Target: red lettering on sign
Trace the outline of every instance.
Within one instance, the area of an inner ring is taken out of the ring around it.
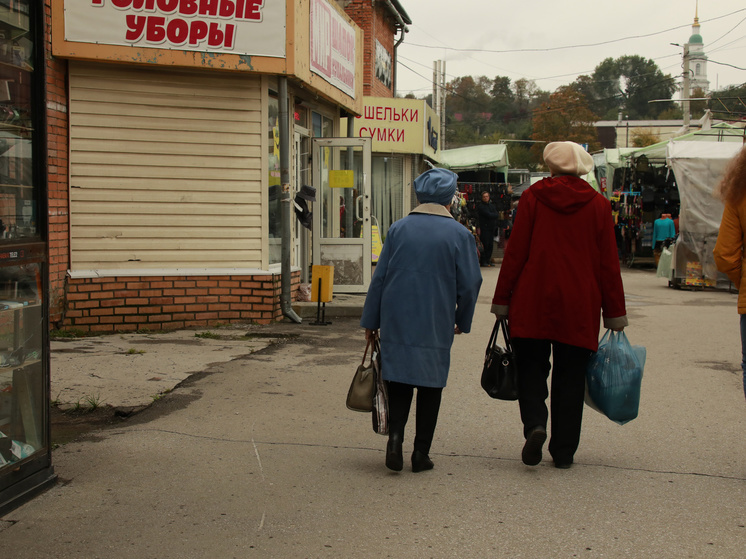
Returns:
[[[199,11],[200,15],[205,15],[212,16],[216,17],[218,15],[219,5],[219,0],[200,0],[200,4]]]
[[[189,16],[197,14],[199,6],[196,0],[181,0],[179,11],[180,15]]]
[[[208,24],[201,20],[197,20],[192,22],[190,31],[189,32],[189,43],[191,46],[195,46],[207,39],[208,33]]]
[[[129,13],[126,17],[127,31],[124,39],[129,42],[137,42],[142,37],[146,26],[147,18],[143,16],[138,16]]]
[[[164,42],[166,38],[165,23],[165,17],[157,16],[149,16],[147,19],[146,33],[145,37],[148,42],[158,44]]]
[[[188,22],[182,19],[173,19],[168,23],[166,36],[169,43],[177,46],[185,44],[190,34],[190,26]]]

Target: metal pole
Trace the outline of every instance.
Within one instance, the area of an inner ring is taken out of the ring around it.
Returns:
[[[354,193],[352,189],[344,188],[345,212],[345,218],[344,220],[345,232],[344,238],[350,238],[354,237]],[[347,121],[347,137],[354,138],[355,120],[355,116],[348,114]],[[354,170],[354,148],[350,146],[347,150],[347,159],[346,170]]]
[[[441,149],[446,150],[445,130],[446,118],[446,87],[445,89],[446,81],[446,60],[442,61],[441,84],[441,100],[440,104],[441,116],[440,114],[441,122],[441,128],[440,132],[441,142]]]
[[[683,121],[685,129],[685,132],[688,132],[690,124],[690,78],[689,45],[688,43],[684,45],[683,76],[683,86],[682,90],[683,98]]]
[[[288,93],[287,78],[282,75],[279,79],[279,133],[280,167],[282,191],[281,197],[281,310],[283,315],[297,323],[301,323],[302,319],[298,316],[292,308],[291,299],[291,220],[292,204],[290,182],[290,153]]]
[[[438,111],[438,93],[439,75],[438,71],[439,61],[433,61],[433,82],[432,103],[432,107],[435,112],[439,114]]]

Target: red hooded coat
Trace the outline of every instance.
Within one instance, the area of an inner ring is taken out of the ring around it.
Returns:
[[[624,296],[610,203],[586,182],[576,176],[562,175],[541,180],[524,192],[520,200],[510,240],[504,256],[493,300],[498,315],[509,314],[510,336],[518,338],[547,339],[597,351],[602,309],[605,327],[619,328],[627,325]]]

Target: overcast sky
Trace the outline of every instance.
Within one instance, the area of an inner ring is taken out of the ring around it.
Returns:
[[[635,54],[654,60],[664,73],[681,76],[682,47],[670,43],[684,44],[690,38],[696,0],[399,0],[413,22],[398,49],[397,95],[413,92],[419,98],[432,92],[433,60],[446,60],[447,80],[463,76],[507,76],[513,81],[522,78],[534,80],[540,88],[551,92],[582,74],[590,74],[603,59]],[[705,53],[709,59],[707,71],[711,89],[746,83],[746,0],[699,0],[698,12]],[[535,52],[514,52],[520,49],[543,49]],[[477,49],[468,52],[455,49]]]

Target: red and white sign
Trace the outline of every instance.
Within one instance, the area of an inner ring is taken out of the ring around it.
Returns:
[[[356,39],[355,28],[351,25],[325,0],[311,0],[310,9],[310,66],[312,71],[351,97],[355,98],[355,67]]]
[[[65,41],[214,53],[225,53],[253,56],[285,57],[286,44],[286,0],[65,0]]]
[[[440,119],[424,100],[396,98],[387,98],[365,97],[362,115],[355,118],[355,136],[373,139],[373,152],[389,152],[423,154],[438,160],[438,139],[440,132]]]

